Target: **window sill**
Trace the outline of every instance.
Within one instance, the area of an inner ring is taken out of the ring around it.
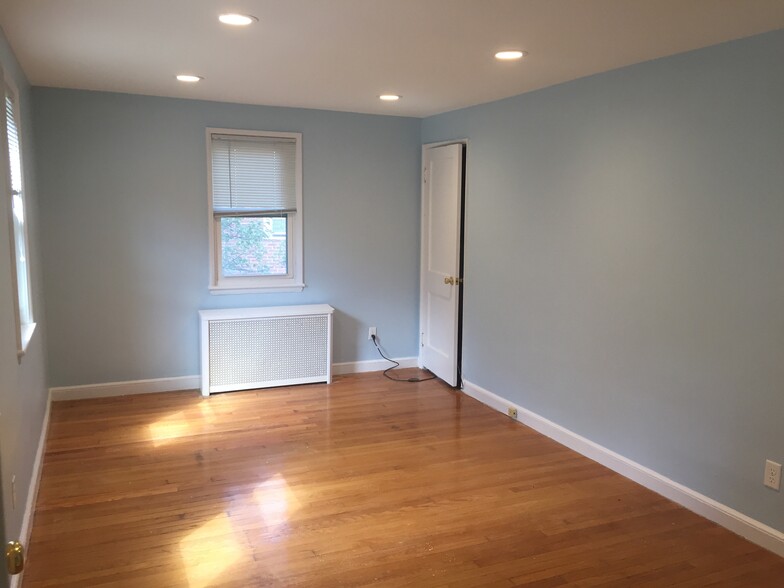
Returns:
[[[289,284],[291,285],[271,286],[247,287],[238,287],[214,286],[210,287],[210,294],[215,295],[255,294],[274,293],[287,293],[302,292],[305,286],[304,284]]]
[[[36,328],[37,323],[28,323],[21,326],[20,348],[17,351],[17,357],[19,362],[25,354],[28,348],[31,339]]]

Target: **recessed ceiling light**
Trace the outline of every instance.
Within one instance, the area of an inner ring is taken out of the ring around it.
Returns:
[[[204,79],[203,77],[194,75],[184,74],[176,75],[176,79],[182,82],[186,82],[191,83],[198,82]]]
[[[515,50],[508,50],[506,51],[500,51],[495,54],[495,58],[501,60],[514,60],[519,59],[527,55],[527,53],[523,51]]]
[[[228,13],[219,15],[219,21],[225,24],[236,26],[246,26],[258,21],[257,17],[250,15],[245,15],[233,13]]]
[[[391,101],[389,102],[400,100],[401,96],[393,94],[383,94],[385,95],[380,95],[379,98],[383,101]]]

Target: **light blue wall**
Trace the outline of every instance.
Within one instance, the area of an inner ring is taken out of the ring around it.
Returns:
[[[419,201],[419,119],[145,97],[106,93],[37,88],[33,90],[42,218],[48,318],[50,385],[61,386],[198,374],[199,370],[197,309],[329,302],[336,308],[334,358],[338,362],[379,358],[367,339],[367,326],[376,326],[385,348],[393,356],[413,356],[417,353]],[[305,289],[302,293],[219,296],[208,294],[208,226],[205,127],[303,132]]]
[[[422,142],[469,137],[466,239],[464,378],[514,401],[586,437],[784,532],[784,495],[762,487],[764,459],[784,462],[784,66],[784,30],[618,70],[513,98],[424,119]]]
[[[0,267],[0,453],[3,504],[6,538],[19,539],[23,513],[31,481],[33,464],[41,432],[47,398],[45,363],[45,336],[39,240],[38,216],[32,136],[32,115],[29,84],[3,34],[0,29],[0,66],[18,89],[20,99],[22,156],[23,160],[32,279],[33,309],[37,326],[22,362],[17,362],[16,327],[14,308],[15,289],[12,280],[12,254],[10,248],[9,201],[5,187],[7,183],[6,170],[7,152],[0,153]],[[16,477],[17,508],[12,507],[10,484],[13,475]]]

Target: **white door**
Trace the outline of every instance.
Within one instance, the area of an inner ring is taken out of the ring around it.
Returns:
[[[462,280],[460,275],[463,157],[464,144],[453,144],[425,149],[423,154],[421,291],[420,298],[420,364],[453,387],[458,385],[459,300]]]

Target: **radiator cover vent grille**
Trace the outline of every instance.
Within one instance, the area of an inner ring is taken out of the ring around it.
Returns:
[[[332,308],[327,305],[201,311],[202,351],[202,394],[217,392],[306,383],[331,381],[331,354]]]
[[[222,386],[252,382],[287,380],[305,377],[326,377],[326,369],[328,338],[328,316],[309,316],[220,321],[213,321],[209,327],[209,340],[210,386]]]

